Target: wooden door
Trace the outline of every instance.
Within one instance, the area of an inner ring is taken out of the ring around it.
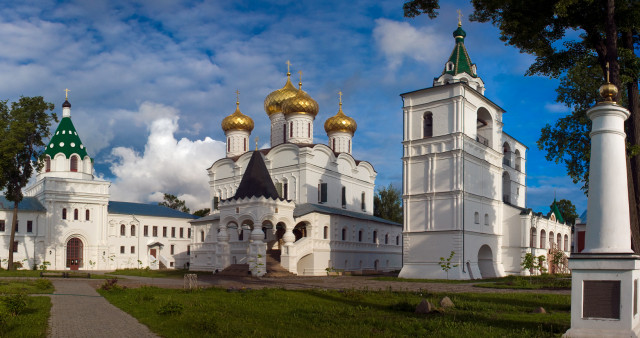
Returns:
[[[66,266],[73,270],[78,270],[82,263],[83,251],[83,246],[82,241],[78,238],[71,238],[67,244],[67,261]]]
[[[154,257],[155,258],[157,258],[156,253],[156,249],[150,249],[150,255]]]

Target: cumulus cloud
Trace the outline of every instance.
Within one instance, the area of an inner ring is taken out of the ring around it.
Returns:
[[[577,212],[580,214],[586,209],[587,203],[587,199],[583,192],[579,190],[579,186],[574,183],[571,178],[566,176],[532,176],[528,177],[528,181],[529,185],[527,189],[527,207],[545,213],[549,211],[549,206],[552,202],[555,195],[558,200],[563,199],[570,200],[576,207]]]
[[[224,156],[225,152],[225,144],[207,137],[202,140],[191,140],[184,138],[177,140],[174,135],[178,131],[179,112],[174,108],[150,102],[143,102],[140,107],[138,115],[143,116],[155,116],[145,121],[148,125],[148,138],[143,152],[139,153],[128,147],[117,147],[111,150],[112,160],[110,168],[115,177],[111,186],[111,200],[118,200],[140,202],[158,202],[162,200],[163,193],[171,193],[186,201],[187,205],[193,210],[209,207],[209,193],[208,178],[206,170],[214,161]]]
[[[572,110],[564,104],[560,103],[552,103],[550,102],[545,104],[545,108],[548,112],[553,113],[568,113]]]
[[[416,28],[405,22],[395,21],[383,18],[375,20],[375,27],[373,31],[373,36],[379,48],[386,57],[388,64],[391,69],[395,69],[407,58],[426,63],[443,63],[446,53],[445,48],[434,48],[434,46],[450,46],[450,40],[431,27]]]

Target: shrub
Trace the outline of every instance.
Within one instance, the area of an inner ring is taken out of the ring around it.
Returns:
[[[38,289],[42,290],[46,290],[52,288],[53,286],[52,282],[49,279],[41,278],[35,281],[35,285]]]
[[[116,278],[112,278],[114,279],[106,279],[105,281],[100,287],[101,290],[109,291],[113,291],[125,289],[127,288],[116,284],[118,283],[118,279]]]
[[[27,298],[26,294],[20,293],[21,294],[16,294],[8,296],[4,296],[2,300],[4,304],[6,309],[11,315],[16,316],[20,314],[27,306]]]
[[[169,300],[169,301],[160,307],[157,311],[158,314],[163,315],[178,315],[182,313],[184,307],[182,304],[172,300]]]

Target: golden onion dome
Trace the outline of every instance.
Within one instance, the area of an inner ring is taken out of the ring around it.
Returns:
[[[270,93],[264,100],[264,109],[268,116],[278,113],[283,111],[282,107],[282,103],[286,100],[296,95],[298,90],[295,87],[291,82],[290,77],[291,73],[287,71],[287,80],[283,88],[282,88]]]
[[[334,132],[348,132],[352,134],[356,131],[357,127],[357,123],[354,119],[350,117],[345,115],[342,110],[342,103],[340,98],[339,106],[339,110],[336,115],[329,118],[325,121],[324,128],[327,133]]]
[[[299,85],[299,89],[296,91],[296,95],[286,100],[282,103],[282,111],[285,115],[303,114],[311,115],[314,119],[319,111],[319,107],[317,102],[309,96],[306,92],[301,89],[302,84],[300,81]]]
[[[221,125],[222,129],[226,132],[232,130],[244,130],[250,132],[254,129],[254,123],[252,119],[248,116],[242,113],[239,108],[239,100],[236,103],[236,108],[235,112],[228,116],[223,119]]]

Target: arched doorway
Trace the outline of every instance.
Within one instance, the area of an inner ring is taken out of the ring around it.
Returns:
[[[492,250],[489,246],[485,244],[479,249],[478,256],[478,266],[481,274],[481,278],[492,278],[496,277],[494,266]]]
[[[83,254],[83,245],[82,241],[78,238],[71,238],[67,244],[67,259],[66,266],[72,270],[78,270],[82,264]]]
[[[307,224],[304,222],[300,222],[294,227],[293,232],[293,233],[295,237],[295,241],[297,241],[304,237],[307,237]]]

